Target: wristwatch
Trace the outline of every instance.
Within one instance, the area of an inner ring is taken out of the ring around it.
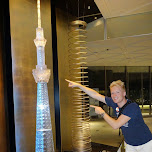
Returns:
[[[103,118],[105,113],[105,112],[101,114],[102,119]]]

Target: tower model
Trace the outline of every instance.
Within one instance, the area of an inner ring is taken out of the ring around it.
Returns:
[[[38,20],[38,28],[36,28],[36,39],[34,39],[34,42],[36,46],[37,50],[37,62],[36,69],[33,69],[33,74],[35,81],[37,84],[37,103],[36,122],[36,142],[35,151],[38,152],[54,152],[54,145],[53,138],[51,121],[50,110],[49,101],[47,84],[49,80],[50,76],[50,69],[47,69],[47,67],[45,64],[45,50],[46,40],[44,37],[43,27],[42,29],[41,26],[40,7],[40,0],[37,0]]]

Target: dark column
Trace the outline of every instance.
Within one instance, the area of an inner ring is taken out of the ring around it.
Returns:
[[[7,141],[8,151],[10,152],[14,152],[16,151],[15,144],[15,134],[14,115],[14,108],[13,95],[13,91],[12,72],[12,67],[11,48],[11,39],[10,28],[10,24],[9,5],[9,0],[7,0],[3,3],[0,14],[1,14],[1,28],[2,34],[1,32],[2,40],[2,53],[3,71],[4,89],[4,97],[5,105],[6,117],[7,135]]]
[[[51,0],[51,16],[52,32],[52,43],[53,59],[53,70],[54,86],[54,96],[55,112],[55,118],[56,134],[56,151],[61,151],[61,137],[60,120],[60,109],[59,92],[59,87],[58,70],[58,62],[57,45],[57,39],[56,22],[56,13],[55,4],[55,0]]]
[[[151,74],[151,67],[149,65],[149,107],[150,105],[149,115],[151,115],[152,103],[152,96],[151,94],[152,90],[152,86],[151,88],[152,84],[151,77],[152,79]]]
[[[126,79],[125,77],[126,81],[126,86],[127,98],[129,98],[129,74],[127,70],[127,67],[125,65],[125,75]]]

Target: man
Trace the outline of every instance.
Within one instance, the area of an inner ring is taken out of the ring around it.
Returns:
[[[113,108],[115,115],[116,113],[117,119],[114,119],[107,114],[101,107],[91,105],[89,106],[95,108],[96,113],[101,115],[108,124],[114,129],[116,129],[121,128],[122,132],[123,133],[126,145],[126,152],[152,152],[152,135],[148,127],[144,122],[139,106],[135,103],[131,102],[130,100],[126,99],[126,92],[124,82],[120,81],[122,80],[115,81],[110,84],[110,87],[111,97],[106,97],[100,94],[94,90],[72,81],[67,80],[65,81],[69,82],[69,87],[77,87],[79,88],[86,93],[91,97],[104,103]]]

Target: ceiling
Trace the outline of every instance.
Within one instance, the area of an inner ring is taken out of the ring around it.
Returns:
[[[136,14],[141,13],[148,12],[152,11],[152,0],[94,0],[97,6],[104,17],[105,18],[109,18],[121,16]]]
[[[87,22],[87,45],[88,49],[87,60],[88,66],[152,66],[152,0],[107,0],[56,0],[56,6],[62,9],[68,13],[78,18]]]
[[[73,15],[71,16],[76,16],[77,18],[86,22],[87,23],[89,23],[97,19],[102,17],[102,15],[95,2],[93,1],[95,0],[55,0],[56,2],[56,7],[61,9],[69,14]]]
[[[144,35],[135,37],[115,38],[110,40],[102,40],[90,42],[87,43],[88,50],[87,59],[88,66],[152,66],[152,34],[148,35]]]
[[[87,37],[88,37],[87,43],[88,51],[87,60],[88,66],[152,66],[152,21],[151,23],[152,17],[152,12],[150,12],[152,9],[152,0],[127,0],[129,1],[123,0],[95,0],[96,3],[107,23],[106,30],[104,26],[104,22],[100,19],[99,19],[88,24],[88,28],[87,29],[88,33]],[[104,39],[104,32],[106,31],[107,35],[107,39]]]

